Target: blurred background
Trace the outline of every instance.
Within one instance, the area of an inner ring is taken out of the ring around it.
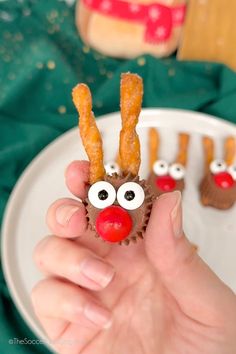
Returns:
[[[208,25],[208,16],[216,14],[213,22],[220,28],[219,18],[224,18],[235,27],[229,16],[235,6],[230,0],[224,8],[228,12],[223,16],[220,4],[226,3],[222,0],[193,0],[188,2],[181,0],[152,2],[147,0],[131,1],[112,0],[114,1],[84,0],[77,4],[74,0],[0,0],[0,219],[1,221],[7,200],[20,174],[36,154],[52,140],[77,124],[77,115],[71,100],[71,89],[79,82],[85,82],[90,86],[93,96],[94,111],[96,116],[119,110],[119,82],[121,73],[129,71],[139,73],[144,79],[144,98],[143,107],[169,107],[195,110],[215,115],[236,123],[236,77],[233,64],[229,59],[234,59],[229,47],[233,48],[235,31],[229,34],[224,31],[216,36],[214,28],[205,29],[206,37],[196,30],[200,21],[203,27]],[[2,274],[0,271],[0,353],[32,353],[32,347],[28,345],[6,346],[7,338],[34,338],[14,307]],[[33,347],[33,353],[46,353],[46,349],[41,345]],[[195,55],[201,52],[207,53],[202,45],[210,48],[209,57]],[[199,49],[190,47],[193,42],[199,44]],[[215,11],[209,11],[208,5]]]

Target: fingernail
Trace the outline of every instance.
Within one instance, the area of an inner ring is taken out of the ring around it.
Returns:
[[[109,264],[104,262],[101,260],[94,258],[90,257],[85,259],[80,266],[80,271],[83,275],[91,280],[103,288],[105,288],[111,281],[114,276],[115,272],[114,268]]]
[[[181,200],[182,200],[180,191],[177,191],[173,192],[173,197],[175,194],[175,204],[171,212],[171,219],[173,231],[176,238],[180,238],[183,234],[182,223],[182,213]]]
[[[64,227],[67,226],[67,225],[71,218],[78,210],[79,209],[78,206],[74,205],[63,205],[59,207],[58,208],[56,211],[56,219],[58,223]]]
[[[94,303],[89,303],[84,309],[84,314],[86,318],[98,326],[102,327],[107,329],[107,328],[111,327],[112,321],[111,315],[109,311],[105,309]]]

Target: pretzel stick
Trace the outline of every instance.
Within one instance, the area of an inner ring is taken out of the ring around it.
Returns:
[[[236,156],[236,139],[234,137],[230,136],[226,138],[224,146],[225,156],[225,161],[227,165],[229,165],[233,164],[234,160]]]
[[[141,110],[142,99],[143,93],[143,86],[142,79],[138,75],[134,74],[126,73],[127,74],[122,74],[121,79],[120,91],[121,99],[121,110],[122,128],[120,134],[119,157],[119,161],[121,169],[124,173],[130,173],[137,176],[141,162],[140,153],[140,145],[139,138],[136,132],[136,126],[138,122],[138,118]]]
[[[205,172],[207,172],[209,168],[210,163],[213,161],[214,157],[214,143],[212,138],[206,136],[202,138],[202,142],[204,151],[205,163]]]
[[[118,152],[115,160],[119,167],[121,166],[120,155],[119,157],[119,152]]]
[[[158,158],[158,152],[160,143],[160,139],[158,131],[154,128],[150,128],[149,131],[149,163],[150,171],[152,171],[153,166],[155,162]]]
[[[82,141],[90,162],[90,172],[89,179],[90,185],[104,178],[105,172],[103,162],[103,158],[102,139],[99,131],[96,125],[95,119],[92,110],[92,100],[91,93],[87,85],[83,84],[79,84],[73,89],[72,94],[74,104],[79,114],[79,125],[80,133]]]
[[[180,133],[179,136],[179,149],[178,154],[176,160],[176,162],[181,164],[184,166],[185,166],[187,162],[188,152],[189,139],[190,140],[189,134],[184,133]]]

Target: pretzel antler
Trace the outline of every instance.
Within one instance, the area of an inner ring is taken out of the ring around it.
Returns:
[[[160,143],[160,139],[158,131],[154,128],[150,128],[149,131],[149,163],[150,171],[152,171],[153,166],[155,162],[158,158],[158,152]]]
[[[120,161],[119,151],[118,151],[115,161],[118,165],[120,168],[121,164],[121,159]]]
[[[235,137],[230,136],[225,139],[224,149],[225,153],[225,161],[227,165],[229,165],[233,164],[234,161],[236,156],[236,141]]]
[[[183,133],[179,133],[179,149],[178,154],[176,158],[176,162],[181,164],[184,166],[185,166],[187,162],[188,152],[189,139],[190,140],[189,134]]]
[[[72,94],[74,104],[79,114],[79,126],[81,138],[90,162],[90,174],[89,179],[90,185],[104,178],[105,172],[103,161],[103,157],[102,140],[100,133],[96,125],[95,119],[92,110],[92,100],[91,93],[87,85],[83,84],[79,84],[73,89]]]
[[[212,138],[206,136],[202,138],[202,142],[204,151],[205,163],[205,171],[208,171],[210,163],[213,161],[214,157],[214,143]]]
[[[122,74],[121,79],[120,91],[121,99],[121,109],[122,129],[120,133],[119,160],[120,165],[121,169],[124,173],[131,173],[136,176],[138,173],[141,161],[140,154],[140,145],[139,138],[136,132],[136,126],[138,122],[138,118],[141,110],[142,99],[143,93],[143,86],[142,79],[138,75],[134,74],[126,73],[127,74]]]

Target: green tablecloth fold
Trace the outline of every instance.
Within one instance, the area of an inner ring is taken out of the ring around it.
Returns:
[[[77,116],[71,100],[71,89],[78,82],[86,82],[91,88],[93,94],[94,110],[97,116],[119,109],[119,85],[120,73],[128,71],[137,72],[143,77],[145,90],[143,107],[169,107],[196,110],[219,116],[236,123],[236,74],[225,66],[213,63],[177,62],[175,57],[161,60],[145,55],[133,60],[119,60],[107,58],[87,47],[78,36],[74,23],[74,7],[69,7],[64,1],[54,0],[47,1],[33,0],[1,0],[0,5],[0,217],[2,217],[7,200],[16,181],[23,170],[35,155],[52,140],[76,124]],[[34,338],[32,334],[22,320],[12,302],[2,274],[0,272],[0,353],[44,353],[48,351],[41,345],[8,345],[9,338]]]

